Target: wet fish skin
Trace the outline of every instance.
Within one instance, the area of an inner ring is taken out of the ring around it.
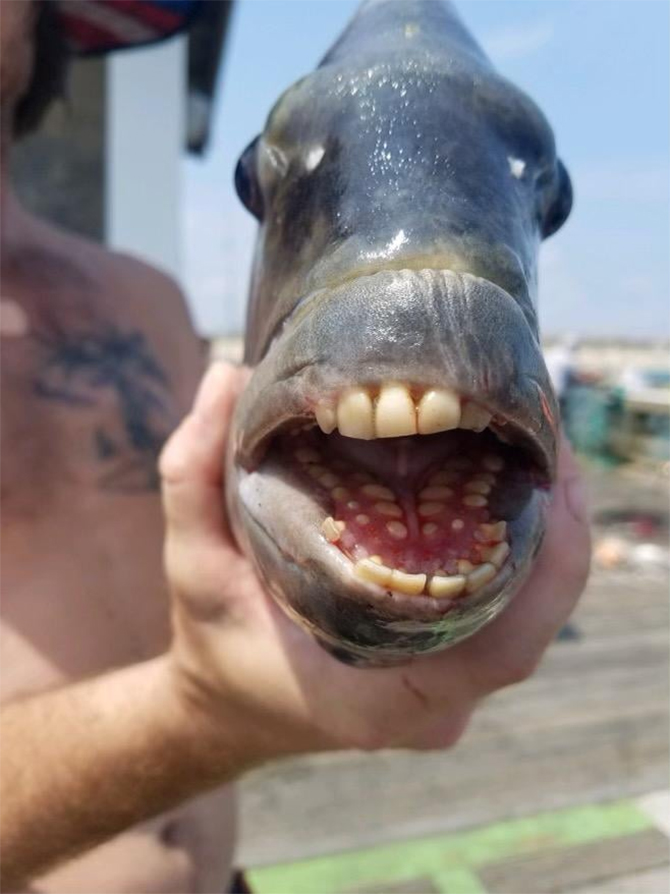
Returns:
[[[321,554],[319,540],[304,536],[316,523],[307,505],[288,518],[281,494],[281,469],[261,476],[255,468],[269,437],[288,421],[307,417],[317,400],[352,384],[397,379],[416,384],[443,384],[493,407],[525,434],[552,477],[556,459],[557,407],[539,347],[536,307],[538,245],[565,221],[573,201],[570,180],[556,153],[552,131],[534,102],[496,73],[451,6],[434,0],[375,0],[365,3],[318,68],[284,93],[271,112],[264,131],[243,154],[235,174],[239,195],[260,223],[246,332],[245,359],[256,371],[237,408],[228,462],[228,505],[237,535],[280,603],[339,657],[357,663],[393,663],[462,639],[498,613],[525,579],[542,537],[546,495],[540,494],[513,525],[515,552],[496,593],[484,590],[453,611],[434,604],[418,606],[408,618],[406,601],[392,599],[380,607],[367,588]]]

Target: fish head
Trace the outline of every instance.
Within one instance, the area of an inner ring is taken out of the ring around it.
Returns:
[[[273,108],[263,133],[242,156],[236,174],[239,196],[260,221],[247,328],[246,359],[255,371],[237,407],[228,458],[229,508],[237,534],[280,604],[338,657],[359,664],[393,664],[467,637],[499,612],[523,582],[542,539],[545,511],[556,465],[558,410],[539,346],[536,304],[538,243],[562,224],[571,208],[571,186],[546,118],[528,97],[497,74],[449,5],[397,1],[367,3],[316,71],[288,90]]]

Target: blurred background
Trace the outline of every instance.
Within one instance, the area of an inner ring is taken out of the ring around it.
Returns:
[[[594,564],[587,594],[532,681],[490,698],[459,745],[446,754],[322,755],[279,763],[248,777],[241,785],[241,865],[248,866],[254,890],[271,894],[370,892],[659,892],[667,890],[670,799],[668,792],[668,477],[670,470],[670,283],[669,4],[652,0],[461,0],[457,8],[498,69],[536,99],[556,131],[560,153],[572,175],[576,204],[567,225],[541,248],[540,313],[548,364],[561,398],[566,427],[590,479],[593,498]],[[258,132],[280,92],[315,66],[355,9],[356,0],[209,0],[188,34],[155,46],[75,62],[66,99],[51,110],[40,131],[20,144],[11,163],[18,191],[31,208],[67,227],[152,262],[180,280],[199,332],[217,356],[239,358],[256,223],[237,200],[231,180],[238,155]]]

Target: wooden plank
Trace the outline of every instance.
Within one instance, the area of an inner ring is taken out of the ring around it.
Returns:
[[[536,732],[524,743],[508,733],[478,739],[467,737],[450,752],[422,754],[390,753],[314,758],[256,774],[244,783],[241,802],[241,865],[267,865],[392,841],[463,829],[545,810],[624,797],[659,788],[667,779],[667,719],[659,715],[626,719],[594,727],[584,724]]]
[[[440,894],[439,890],[434,883],[429,877],[421,877],[395,882],[391,882],[378,885],[351,888],[347,890],[346,894]]]
[[[609,879],[605,881],[570,890],[570,894],[666,894],[670,888],[670,869],[666,866]]]
[[[614,838],[566,848],[555,849],[506,860],[496,864],[480,868],[479,875],[490,894],[519,894],[526,891],[535,894],[550,894],[567,892],[577,886],[613,879],[620,875],[630,875],[642,870],[666,866],[668,862],[668,839],[655,828],[629,836]]]

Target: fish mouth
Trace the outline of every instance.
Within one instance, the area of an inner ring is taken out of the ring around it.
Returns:
[[[390,664],[461,639],[497,613],[520,584],[542,539],[544,512],[553,474],[552,455],[541,419],[533,427],[528,425],[528,407],[513,413],[486,393],[463,393],[434,359],[432,376],[414,364],[408,377],[376,374],[373,366],[364,364],[359,381],[345,380],[325,364],[298,366],[293,375],[279,380],[286,399],[275,405],[274,418],[254,429],[263,435],[251,440],[243,420],[258,402],[259,392],[251,386],[251,406],[242,407],[229,467],[237,486],[229,489],[229,503],[237,534],[254,556],[266,584],[290,615],[298,619],[339,657],[355,663]],[[252,379],[260,376],[261,392],[267,397],[262,363]],[[403,357],[399,356],[394,367],[402,369]]]

